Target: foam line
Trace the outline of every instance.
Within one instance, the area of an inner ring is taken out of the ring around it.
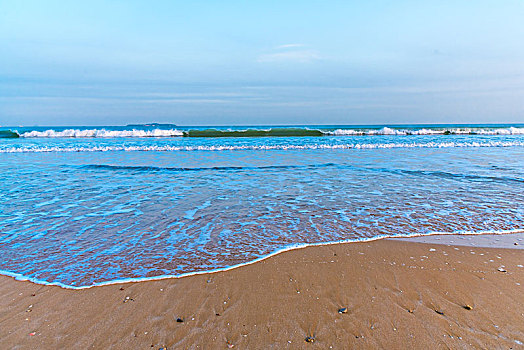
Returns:
[[[41,153],[64,152],[140,152],[156,151],[161,152],[186,151],[217,151],[268,150],[305,150],[338,149],[384,149],[407,148],[476,148],[507,147],[524,147],[524,141],[492,141],[488,142],[442,142],[410,143],[361,143],[339,144],[317,144],[295,145],[227,145],[205,146],[105,146],[79,147],[48,146],[22,147],[8,147],[0,149],[0,153]]]
[[[443,232],[432,232],[421,234],[380,235],[368,238],[352,239],[327,242],[293,244],[285,246],[257,259],[227,267],[209,270],[192,272],[175,275],[161,275],[152,277],[132,278],[120,279],[102,282],[87,286],[74,286],[65,284],[58,282],[49,282],[24,276],[24,275],[3,270],[0,270],[0,274],[12,277],[19,281],[28,281],[37,284],[49,286],[57,286],[66,289],[78,290],[111,285],[169,279],[173,279],[187,277],[195,275],[210,274],[227,271],[259,262],[284,252],[314,246],[325,246],[338,244],[362,242],[368,242],[388,238],[403,238],[438,235],[483,235],[492,234],[497,235],[519,233],[524,233],[524,229],[515,229],[513,230],[491,231],[481,231],[477,232],[469,231]]]

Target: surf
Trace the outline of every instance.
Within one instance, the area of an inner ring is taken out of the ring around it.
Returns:
[[[444,142],[380,143],[356,143],[322,144],[309,143],[303,144],[263,144],[259,145],[255,144],[241,145],[228,144],[206,145],[152,145],[142,146],[138,145],[122,146],[70,146],[66,145],[48,146],[41,146],[39,145],[29,146],[3,147],[0,143],[0,153],[37,153],[82,152],[180,152],[202,151],[209,152],[232,151],[250,151],[295,150],[331,150],[353,149],[357,150],[386,149],[391,149],[404,148],[408,149],[417,148],[489,148],[512,147],[524,147],[524,141],[495,141],[473,142],[451,142]]]
[[[178,127],[174,128],[166,126],[162,127],[158,125],[128,128],[129,127],[75,128],[31,128],[9,129],[0,130],[0,138],[170,138],[177,137],[200,138],[221,138],[308,137],[324,137],[385,136],[466,135],[524,135],[524,127],[520,125],[488,126],[396,126],[361,127],[325,126],[269,127],[229,128],[193,127]]]
[[[20,136],[17,132],[9,130],[0,130],[0,138],[19,138]]]

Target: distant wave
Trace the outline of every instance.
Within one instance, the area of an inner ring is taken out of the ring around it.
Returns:
[[[333,135],[340,136],[367,135],[398,135],[402,136],[409,135],[520,135],[524,134],[524,128],[508,127],[510,128],[494,128],[490,129],[482,128],[436,128],[406,129],[395,129],[387,127],[379,129],[370,129],[366,130],[352,129],[338,129],[328,133]]]
[[[214,129],[196,130],[191,130],[184,132],[184,136],[189,137],[213,137],[211,138],[220,137],[290,137],[319,136],[329,135],[327,133],[317,129],[301,128],[270,128],[268,129],[258,129],[236,130],[220,130]]]
[[[451,128],[436,127],[432,128],[398,128],[384,127],[379,129],[367,128],[341,128],[337,129],[321,128],[317,129],[304,127],[286,127],[261,129],[253,128],[241,130],[229,129],[192,129],[188,130],[170,129],[154,129],[150,130],[136,129],[123,130],[101,129],[75,129],[55,130],[51,129],[42,131],[36,130],[21,132],[14,130],[0,130],[0,138],[125,138],[136,137],[140,138],[147,137],[187,137],[214,138],[227,137],[231,138],[250,137],[310,137],[333,136],[362,136],[385,135],[399,136],[420,135],[524,135],[524,128],[511,127],[475,128],[477,127]]]
[[[410,143],[363,143],[341,144],[317,144],[295,145],[224,145],[202,146],[171,146],[167,145],[161,146],[103,146],[81,147],[55,146],[11,147],[0,149],[0,153],[36,153],[59,152],[99,152],[122,151],[141,151],[145,152],[150,151],[231,151],[254,150],[304,150],[327,149],[382,149],[405,148],[454,148],[501,147],[524,147],[524,141],[487,141],[485,142],[442,142]]]
[[[143,130],[139,129],[125,130],[89,129],[68,129],[60,131],[51,130],[41,131],[33,131],[22,133],[19,137],[30,138],[107,138],[130,137],[206,137],[210,138],[231,137],[288,137],[319,136],[325,136],[330,134],[318,130],[305,128],[270,128],[266,129],[227,130],[209,129],[195,129],[183,131],[176,129],[165,129]]]
[[[129,130],[118,130],[96,129],[68,129],[60,131],[51,130],[39,131],[33,131],[22,133],[19,137],[30,138],[110,138],[133,137],[175,137],[184,136],[181,131],[174,129],[166,130],[162,129],[146,130],[135,129]]]
[[[18,133],[10,130],[0,130],[0,138],[19,138],[20,136]]]

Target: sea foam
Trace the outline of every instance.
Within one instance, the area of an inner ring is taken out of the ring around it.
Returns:
[[[32,131],[23,133],[19,136],[26,138],[107,138],[130,137],[176,137],[183,136],[183,132],[176,129],[162,130],[164,129],[144,130],[135,129],[129,130],[118,130],[96,129],[68,129],[60,131],[59,132],[51,129],[43,131]]]
[[[181,151],[225,151],[260,150],[264,151],[273,150],[306,150],[329,149],[383,149],[406,148],[469,148],[510,147],[524,147],[524,141],[498,141],[476,142],[453,142],[428,142],[398,143],[358,143],[336,144],[304,144],[298,145],[288,144],[266,145],[214,145],[208,146],[204,145],[186,146],[157,145],[141,146],[91,146],[87,147],[77,146],[36,146],[38,145],[28,146],[12,147],[0,148],[0,153],[38,153],[61,152],[109,152],[114,151],[137,152],[147,152],[151,151],[158,152]]]

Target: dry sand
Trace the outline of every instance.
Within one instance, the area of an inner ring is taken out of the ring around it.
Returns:
[[[112,285],[81,290],[69,290],[19,281],[0,275],[0,349],[111,349],[177,349],[194,348],[217,349],[326,349],[375,348],[392,349],[449,348],[516,349],[524,346],[524,250],[453,246],[392,240],[311,247],[285,252],[260,262],[224,272],[173,279]],[[346,314],[337,311],[344,307],[348,309]]]

